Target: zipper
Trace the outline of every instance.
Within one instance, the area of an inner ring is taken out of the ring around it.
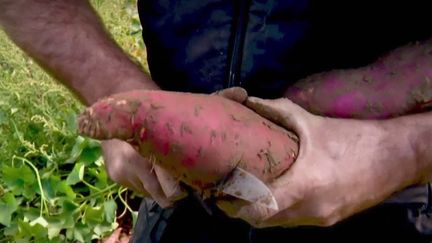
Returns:
[[[242,85],[241,74],[241,68],[243,53],[244,43],[247,25],[248,17],[248,12],[250,0],[238,0],[234,2],[234,12],[233,31],[234,35],[230,42],[229,61],[229,67],[227,80],[225,88]]]

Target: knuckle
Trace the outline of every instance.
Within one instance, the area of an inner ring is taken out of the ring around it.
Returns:
[[[118,174],[115,170],[111,169],[107,169],[107,173],[108,175],[111,179],[112,180],[115,182],[118,182],[116,183],[120,182],[120,177],[119,172]]]
[[[322,221],[322,222],[321,226],[328,227],[335,225],[338,221],[338,218],[334,217],[329,217],[331,218],[328,218]]]
[[[328,191],[328,188],[332,188],[332,186],[334,178],[331,174],[327,172],[322,170],[318,170],[318,173],[309,174],[308,179],[309,184],[308,187],[308,191],[309,191],[314,194],[320,194],[326,191]]]
[[[259,228],[265,227],[265,223],[268,218],[275,214],[274,210],[268,208],[263,206],[254,204],[254,205],[247,206],[243,208],[238,212],[237,217],[241,218],[246,221],[251,225],[254,227]]]
[[[118,165],[118,163],[109,162],[109,160],[105,160],[105,168],[108,175],[113,181],[118,183],[121,179],[122,178],[122,174],[119,170]]]
[[[337,223],[340,219],[340,217],[339,213],[335,210],[331,208],[327,207],[323,207],[318,211],[317,220],[317,224],[320,226],[328,227],[333,225]]]

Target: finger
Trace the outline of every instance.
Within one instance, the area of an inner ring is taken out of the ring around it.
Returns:
[[[114,140],[103,141],[103,148],[104,158],[106,162],[106,168],[109,175],[112,180],[137,192],[150,195],[161,207],[169,207],[172,203],[165,195],[156,175],[153,170],[153,165],[139,154],[134,148],[124,141],[114,139]]]
[[[120,242],[119,239],[120,241],[121,231],[122,230],[120,227],[118,228],[108,237],[101,240],[101,243],[116,243]]]
[[[274,100],[267,100],[255,97],[248,97],[245,103],[246,106],[252,109],[262,116],[279,124],[290,130],[292,130],[298,133],[302,133],[306,124],[310,123],[315,117],[293,102],[286,98],[282,98]]]
[[[276,215],[288,208],[290,208],[303,201],[308,186],[306,180],[304,180],[304,174],[296,172],[297,168],[300,165],[294,163],[292,167],[268,186],[272,192],[279,206],[279,210],[270,209],[264,205],[256,203],[250,203],[246,201],[238,199],[232,200],[226,200],[225,198],[216,202],[217,206],[229,216],[235,218],[240,218],[248,222],[256,227],[265,226],[269,223],[273,223],[273,221],[268,221]]]
[[[136,152],[136,155],[135,160],[139,163],[147,163],[151,166],[142,170],[138,175],[140,180],[142,184],[145,189],[150,195],[162,208],[166,208],[172,206],[172,201],[168,199],[164,192],[156,174],[153,169],[152,166],[149,161],[145,159],[138,154]]]
[[[244,88],[238,87],[233,87],[229,88],[217,91],[213,93],[213,95],[217,95],[234,101],[239,103],[243,103],[247,99],[248,95],[246,90]]]
[[[254,204],[249,204],[247,201],[237,200],[226,200],[217,202],[217,206],[226,213],[229,217],[238,218],[244,220],[256,228],[277,227],[286,227],[310,225],[323,225],[325,224],[318,219],[302,208],[302,204],[298,202],[294,203],[288,208],[279,211],[275,211],[271,209]]]
[[[180,185],[178,180],[176,179],[164,169],[157,165],[155,165],[154,170],[163,191],[168,199],[168,200],[172,201],[176,201],[181,199],[187,196],[187,195],[186,191],[182,189]]]
[[[316,209],[314,210],[310,208],[310,205],[305,205],[300,203],[290,207],[266,220],[260,223],[257,227],[273,227],[277,226],[286,227],[311,226],[316,226],[327,227],[332,225],[344,219],[338,214],[328,217],[318,217],[319,213],[316,211],[320,209]]]
[[[299,205],[295,205],[290,208],[283,211],[259,223],[257,227],[261,228],[268,227],[290,227],[305,226],[318,225],[315,220],[313,216],[309,216],[301,209]]]
[[[239,218],[245,221],[254,226],[256,226],[260,224],[267,219],[279,212],[277,210],[271,209],[260,204],[251,204],[243,200],[236,199],[234,200],[225,200],[216,202],[217,206],[222,210],[230,217],[235,218]]]
[[[126,155],[125,152],[129,151],[129,145],[122,141],[115,139],[111,140],[106,140],[101,143],[103,156],[104,160],[105,168],[111,180],[140,194],[143,196],[151,196],[145,189],[139,179],[133,174],[129,174],[125,177],[126,172],[125,170],[125,166],[133,166],[126,163],[133,163],[133,161],[130,161]]]

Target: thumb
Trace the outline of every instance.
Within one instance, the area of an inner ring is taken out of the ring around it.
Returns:
[[[281,98],[273,100],[268,100],[255,97],[248,97],[245,103],[245,105],[253,110],[262,116],[284,127],[297,133],[301,136],[304,135],[303,132],[306,125],[316,118],[314,115],[308,112],[301,107],[294,103],[290,100],[286,98]]]
[[[168,172],[158,165],[154,165],[154,170],[163,191],[168,199],[168,200],[173,201],[177,201],[187,196],[187,195],[186,191],[182,189],[179,183],[179,181],[170,174]]]
[[[240,103],[242,103],[247,99],[248,95],[247,91],[243,88],[239,87],[233,87],[229,88],[217,91],[211,94],[213,95],[217,95],[231,100]]]
[[[251,203],[240,199],[222,198],[216,201],[216,205],[226,214],[230,217],[235,218],[239,218],[258,228],[266,227],[273,224],[273,217],[277,215],[284,210],[291,207],[301,201],[305,192],[302,180],[297,180],[298,178],[289,169],[283,176],[275,180],[273,183],[269,184],[269,187],[278,203],[279,209],[272,209],[260,203]]]
[[[269,218],[274,215],[278,213],[278,210],[271,209],[264,206],[260,204],[253,203],[253,204],[247,202],[239,199],[232,200],[220,200],[215,203],[224,213],[230,217],[234,218],[238,218],[243,220],[255,227],[258,227]]]

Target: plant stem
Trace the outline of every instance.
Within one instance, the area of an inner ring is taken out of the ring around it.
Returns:
[[[29,165],[34,171],[36,175],[37,180],[40,191],[41,197],[41,202],[40,217],[42,217],[43,213],[44,205],[46,209],[47,208],[48,208],[46,204],[46,200],[41,182],[40,176],[38,170],[33,164],[33,163],[26,159],[27,158],[19,157],[14,155],[12,159],[13,161],[15,158],[20,160]]]
[[[83,179],[82,181],[85,185],[94,190],[98,192],[101,192],[102,190],[92,185]]]
[[[108,191],[109,191],[117,186],[117,184],[113,184],[99,191],[82,198],[81,197],[81,201],[85,201],[104,193]]]
[[[120,200],[132,215],[133,213],[133,211],[124,199],[122,198],[121,193],[122,193],[128,189],[126,188],[124,188],[120,187],[118,191],[118,196]]]

